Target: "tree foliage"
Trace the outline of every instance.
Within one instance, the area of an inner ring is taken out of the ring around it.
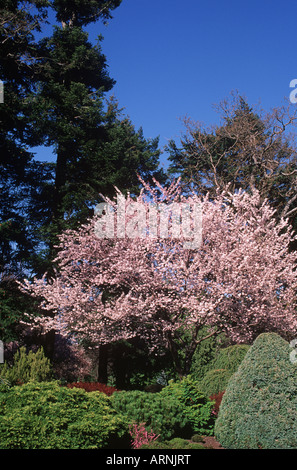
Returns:
[[[106,21],[111,18],[111,11],[120,5],[122,0],[52,0],[52,6],[56,13],[57,18],[63,25],[67,25],[71,27],[80,26],[78,27],[84,26],[99,19]]]
[[[28,122],[25,110],[25,99],[30,90],[35,78],[35,65],[38,49],[34,34],[41,29],[46,17],[46,1],[26,1],[2,1],[0,12],[0,77],[4,84],[4,102],[0,107],[0,212],[1,234],[0,241],[1,247],[0,266],[1,272],[5,275],[13,273],[19,276],[34,263],[39,240],[35,230],[38,225],[38,217],[33,209],[31,194],[40,190],[49,176],[50,168],[45,165],[33,161],[33,155],[25,145],[25,140],[28,130]]]

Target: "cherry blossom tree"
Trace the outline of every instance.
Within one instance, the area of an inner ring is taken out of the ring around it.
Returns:
[[[144,339],[153,352],[164,347],[171,352],[177,372],[181,375],[187,374],[197,345],[207,337],[224,332],[232,342],[251,343],[262,331],[275,331],[287,337],[296,335],[296,291],[297,285],[296,254],[289,249],[294,234],[286,220],[276,220],[272,209],[256,190],[251,194],[241,191],[236,193],[218,192],[215,198],[182,195],[178,182],[165,189],[157,183],[151,187],[143,181],[143,190],[136,199],[129,195],[124,200],[125,212],[119,209],[119,199],[112,201],[106,200],[105,212],[101,211],[77,231],[67,231],[61,235],[57,259],[59,270],[53,279],[44,278],[24,282],[22,289],[43,300],[41,307],[50,311],[48,316],[28,319],[32,326],[37,325],[47,331],[53,328],[61,334],[69,335],[91,349],[123,339],[138,337]],[[173,232],[174,221],[170,209],[173,203],[186,207],[201,207],[202,236],[200,245],[188,245],[189,233],[194,234],[195,222],[191,217],[191,233],[180,224],[180,233]],[[159,210],[161,204],[169,208],[168,233],[165,238]],[[143,221],[147,221],[156,206],[158,223],[150,233]],[[179,351],[182,347],[184,355],[182,364]],[[202,338],[201,330],[208,333]]]

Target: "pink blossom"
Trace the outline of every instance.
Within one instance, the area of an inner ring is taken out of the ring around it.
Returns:
[[[129,432],[132,438],[132,448],[137,449],[141,448],[144,445],[148,444],[153,441],[158,440],[156,439],[160,436],[154,433],[152,429],[148,432],[145,427],[145,423],[139,423],[141,424],[134,423],[134,424],[129,426]]]
[[[55,279],[49,280],[45,276],[31,283],[26,281],[21,288],[35,296],[44,298],[42,307],[52,314],[41,318],[27,318],[31,325],[40,324],[45,331],[53,328],[65,335],[72,335],[80,341],[85,340],[94,348],[100,345],[137,336],[146,340],[151,349],[168,348],[176,361],[178,348],[184,347],[188,364],[198,344],[198,334],[203,327],[207,327],[208,335],[224,332],[232,341],[250,343],[262,331],[275,331],[287,335],[296,335],[296,291],[297,285],[296,254],[288,249],[294,237],[287,220],[276,221],[273,211],[267,201],[262,202],[259,194],[256,190],[252,195],[242,191],[235,194],[218,193],[215,200],[193,194],[186,200],[202,205],[202,243],[199,248],[192,250],[184,247],[184,239],[137,237],[139,238],[118,237],[110,239],[98,238],[95,234],[96,216],[76,231],[67,231],[60,236],[61,242],[57,257],[59,271]],[[144,190],[139,197],[148,209],[151,200],[168,202],[185,200],[176,182],[167,189],[158,185],[151,188],[144,182]],[[183,345],[182,333],[185,329],[192,334],[190,342]],[[128,195],[127,204],[134,200]]]

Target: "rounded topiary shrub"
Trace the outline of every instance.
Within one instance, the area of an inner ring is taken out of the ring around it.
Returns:
[[[22,386],[0,387],[0,436],[0,449],[92,449],[129,447],[130,441],[128,424],[124,418],[115,412],[111,404],[110,398],[100,392],[87,392],[81,389],[62,387],[56,382],[47,382],[37,383],[31,382]]]
[[[244,358],[238,369],[228,382],[228,386],[222,400],[215,426],[215,436],[224,448],[254,449],[297,448],[297,365],[290,360],[290,354],[292,350],[288,342],[275,333],[265,333],[258,336]]]

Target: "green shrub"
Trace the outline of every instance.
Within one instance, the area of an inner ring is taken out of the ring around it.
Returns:
[[[191,438],[191,442],[192,441],[196,443],[203,442],[204,438],[202,435],[198,434],[194,434]]]
[[[176,382],[172,381],[159,393],[164,399],[165,401],[172,398],[178,401],[180,408],[180,412],[188,421],[191,425],[191,436],[194,433],[213,434],[213,430],[214,422],[212,413],[214,402],[207,398],[207,397],[201,390],[199,383],[189,375],[181,380]]]
[[[175,438],[168,441],[152,441],[151,443],[141,446],[141,449],[155,449],[153,450],[162,449],[183,449],[187,450],[194,449],[204,449],[204,446],[198,443],[190,442],[187,440],[180,438]]]
[[[213,368],[224,368],[222,367],[212,367],[211,365],[212,363],[218,355],[220,350],[226,345],[227,345],[227,341],[224,335],[221,334],[216,337],[212,336],[201,342],[198,346],[194,354],[191,365],[190,373],[195,379],[199,381],[203,378],[207,371]],[[201,331],[197,339],[202,338],[208,335],[209,329],[205,327],[201,329]]]
[[[21,347],[16,353],[13,360],[13,365],[10,367],[6,362],[0,369],[0,374],[1,378],[6,380],[11,385],[26,383],[30,381],[40,382],[50,380],[52,379],[52,368],[49,360],[45,355],[42,347],[36,352],[30,351],[27,355],[25,347]]]
[[[179,438],[173,438],[175,439],[171,439],[168,443],[171,449],[199,449],[204,448],[201,444],[190,442],[187,440]]]
[[[229,381],[228,386],[222,400],[215,426],[215,436],[224,448],[260,448],[267,449],[281,448],[288,449],[297,447],[297,364],[290,362],[290,354],[292,350],[287,342],[275,333],[265,333],[258,336],[246,355],[238,369]]]
[[[198,383],[189,376],[179,381],[175,382],[171,381],[169,385],[165,387],[159,392],[153,393],[138,391],[129,391],[115,392],[111,398],[113,405],[118,412],[127,416],[130,422],[144,423],[147,430],[153,430],[154,434],[159,434],[161,440],[167,440],[176,437],[190,438],[193,433],[198,432],[206,434],[212,434],[214,422],[212,412],[214,402],[210,401],[198,388]]]
[[[172,449],[172,447],[168,441],[160,441],[156,440],[158,441],[154,441],[147,444],[142,445],[140,448],[140,450],[148,449],[151,450],[157,450]]]
[[[241,344],[237,344],[220,349],[216,357],[210,362],[209,366],[209,370],[225,369],[229,371],[233,374],[238,368],[240,364],[244,358],[250,347],[249,345]]]
[[[225,369],[218,369],[216,370],[209,370],[201,381],[200,383],[200,387],[203,393],[208,397],[217,394],[226,390],[229,380],[234,373],[230,371]]]
[[[47,382],[39,383],[31,382],[24,385],[0,389],[0,406],[1,410],[0,421],[0,448],[5,449],[90,449],[128,447],[130,442],[130,437],[128,433],[128,424],[112,407],[109,397],[100,392],[87,392],[79,388],[70,389],[66,387],[62,387],[56,382]]]
[[[161,394],[162,392],[153,393],[141,391],[122,391],[116,392],[111,396],[112,403],[117,412],[126,416],[131,424],[134,422],[141,423],[145,423],[145,428],[149,431],[152,429],[155,434],[160,435],[161,440],[169,439],[174,436],[181,436],[191,434],[191,426],[186,416],[182,414],[179,402],[171,397],[164,398]]]
[[[200,387],[203,393],[204,393],[209,397],[225,391],[230,378],[237,369],[245,356],[250,346],[246,345],[233,345],[220,349],[216,356],[212,359],[208,365],[208,370],[204,370],[204,376],[200,380]]]

